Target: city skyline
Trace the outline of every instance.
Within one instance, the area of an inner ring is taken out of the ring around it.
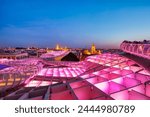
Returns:
[[[3,47],[9,46],[13,47],[20,46],[29,47],[27,46],[48,47],[54,47],[57,43],[63,46],[74,47],[88,48],[94,42],[97,48],[119,48],[120,43],[124,40],[132,40],[130,41],[139,40],[150,39],[150,34],[149,36],[150,28],[150,23],[149,25],[150,17],[150,2],[147,0],[125,0],[121,1],[117,0],[103,0],[99,1],[97,0],[75,1],[63,0],[65,1],[38,0],[34,0],[30,1],[26,0],[4,0],[6,1],[0,0],[0,14],[1,18],[0,27],[0,39],[1,41],[0,46]]]

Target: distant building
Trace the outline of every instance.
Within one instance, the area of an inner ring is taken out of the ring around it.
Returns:
[[[61,49],[59,44],[57,44],[55,48],[56,50],[60,50]]]
[[[94,46],[94,42],[91,47],[91,54],[93,54],[97,52],[96,49],[95,44]]]
[[[1,53],[0,56],[0,58],[15,59],[13,60],[19,59],[28,58],[28,53]]]
[[[58,43],[55,48],[55,50],[67,50],[69,49],[65,46],[66,47],[61,47]]]
[[[90,51],[86,49],[83,51],[83,54],[87,55],[100,54],[101,54],[101,51],[96,50],[96,47],[94,43],[93,43],[91,47]]]

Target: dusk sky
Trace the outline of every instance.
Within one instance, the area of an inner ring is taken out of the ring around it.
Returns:
[[[54,47],[57,43],[63,46],[74,47],[83,47],[81,48],[89,47],[93,43],[100,48],[117,48],[123,40],[130,40],[132,41],[137,40],[142,40],[146,39],[150,40],[150,0],[0,0],[0,46],[3,47],[9,46],[10,47],[19,46],[30,47],[28,46],[49,47]]]

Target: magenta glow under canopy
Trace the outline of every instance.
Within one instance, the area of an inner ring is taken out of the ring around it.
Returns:
[[[28,99],[39,100],[43,99],[58,100],[78,100],[76,99],[83,100],[132,100],[136,99],[145,100],[150,99],[150,84],[148,83],[150,80],[150,72],[145,69],[135,62],[125,57],[121,56],[117,54],[113,54],[107,53],[108,54],[95,55],[87,57],[84,61],[76,62],[60,62],[55,61],[47,62],[40,59],[27,59],[23,61],[18,62],[18,70],[24,69],[23,68],[22,64],[26,65],[36,66],[38,70],[35,71],[30,78],[25,82],[25,86],[6,96],[1,99]],[[42,64],[49,65],[49,67],[43,67]],[[32,66],[30,70],[36,70]],[[15,66],[10,69],[17,69]],[[3,81],[1,77],[1,85]],[[1,74],[5,72],[3,71]]]

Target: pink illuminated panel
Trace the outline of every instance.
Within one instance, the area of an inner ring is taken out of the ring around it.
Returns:
[[[116,100],[128,100],[129,98],[128,90],[124,90],[119,92],[109,95]]]
[[[146,91],[146,95],[150,97],[150,84],[147,84],[145,88],[147,89],[145,89]]]
[[[132,89],[129,93],[129,100],[150,100],[150,97],[149,97],[138,92],[133,90]]]
[[[128,90],[132,90],[131,89],[145,95],[146,94],[146,90],[144,84],[143,84],[136,86]]]
[[[66,85],[57,85],[59,86],[55,86],[51,88],[51,92],[54,93],[62,92],[63,91],[68,90],[68,86]]]
[[[89,83],[85,81],[78,81],[80,82],[76,82],[70,83],[71,88],[74,88],[72,89],[82,87],[88,85],[89,85]]]
[[[106,95],[105,94],[97,89],[93,87],[89,86],[84,86],[86,87],[82,87],[80,88],[74,89],[74,92],[78,98],[78,99],[83,100],[87,100],[96,98],[102,96]]]
[[[62,68],[44,68],[37,74],[40,76],[55,77],[75,77],[79,75],[84,72],[84,69],[76,68],[72,68],[68,67],[64,68],[66,67]]]
[[[150,76],[150,72],[146,71],[147,70],[143,70],[139,72],[139,73]]]
[[[150,77],[146,75],[136,73],[135,76],[135,78],[143,83],[150,80]]]
[[[121,90],[125,90],[125,87],[124,86],[114,82],[109,82],[109,94],[110,94],[121,91]]]
[[[99,88],[99,89],[107,94],[109,94],[109,83],[107,82],[103,82],[101,83],[95,84],[96,87]]]
[[[107,79],[100,77],[96,76],[98,77],[95,77],[87,79],[87,81],[91,83],[91,84],[95,84],[107,81]]]
[[[38,85],[42,82],[41,81],[33,80],[29,82],[25,87],[35,87],[40,86]]]
[[[51,82],[49,81],[43,81],[38,85],[41,86],[47,86],[51,84]]]
[[[68,89],[67,91],[63,91],[58,93],[52,93],[50,99],[53,100],[74,100],[75,99],[74,94],[72,94]]]

